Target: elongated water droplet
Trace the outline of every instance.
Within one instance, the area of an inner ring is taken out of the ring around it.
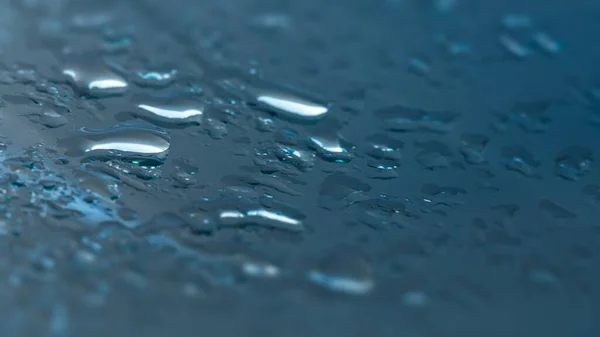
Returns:
[[[244,211],[236,210],[222,210],[219,214],[220,225],[226,227],[233,226],[256,225],[296,232],[305,230],[302,221],[277,211],[257,208],[258,209],[249,209]]]
[[[202,121],[204,110],[204,104],[192,98],[178,95],[160,96],[139,95],[133,99],[137,107],[133,111],[118,115],[118,119],[124,119],[130,117],[140,118],[148,121],[156,125],[164,127],[179,127],[187,125],[199,125]]]
[[[297,121],[316,121],[324,118],[330,109],[329,105],[311,97],[309,95],[289,89],[267,84],[261,85],[241,84],[236,81],[229,81],[226,85],[241,93],[245,92],[249,104],[265,111],[276,114],[282,117]]]
[[[77,134],[63,138],[58,141],[59,145],[67,150],[67,155],[78,156],[92,156],[108,158],[123,158],[134,161],[145,161],[147,160],[161,162],[166,157],[170,144],[170,140],[166,132],[159,129],[143,125],[127,124],[121,124],[105,129],[94,129],[82,128]]]
[[[128,82],[121,76],[109,69],[103,61],[95,58],[87,59],[81,57],[70,60],[66,63],[62,70],[62,74],[66,77],[75,90],[81,95],[85,95],[95,97],[101,97],[124,94],[128,88]]]
[[[309,280],[318,285],[333,291],[354,295],[365,295],[372,291],[375,285],[374,281],[371,274],[371,269],[369,265],[365,260],[346,247],[345,249],[339,249],[331,253],[322,259],[315,268],[309,271],[308,276]]]

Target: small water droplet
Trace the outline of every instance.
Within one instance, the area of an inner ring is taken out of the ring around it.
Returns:
[[[592,152],[586,148],[578,147],[570,147],[562,150],[555,160],[556,165],[555,170],[556,174],[565,179],[575,181],[581,178],[591,170],[592,162]]]
[[[152,70],[136,71],[132,77],[132,81],[138,85],[142,87],[163,88],[168,86],[175,82],[177,78],[178,70],[172,67],[163,67]]]
[[[68,119],[64,116],[58,113],[54,110],[50,108],[46,107],[42,111],[39,117],[39,122],[43,125],[50,128],[57,128],[62,126],[68,123]]]
[[[535,159],[533,155],[528,150],[521,146],[506,147],[502,152],[504,157],[505,165],[507,169],[515,171],[529,177],[539,177],[535,170],[540,166],[540,162]]]
[[[533,39],[540,48],[545,52],[552,55],[558,54],[562,51],[562,47],[560,43],[552,38],[547,34],[543,32],[537,32],[533,34]]]
[[[352,154],[347,147],[343,145],[344,141],[341,137],[331,138],[333,137],[319,136],[313,136],[309,138],[308,146],[311,148],[316,150],[318,155],[324,159],[331,161],[338,162],[348,162],[352,160]]]
[[[465,161],[471,164],[481,164],[486,162],[484,155],[487,145],[489,141],[489,137],[479,134],[462,134],[460,142],[460,152],[464,157]]]
[[[253,24],[259,27],[270,29],[284,29],[289,27],[291,22],[290,17],[283,13],[265,13],[258,16],[253,19]]]
[[[418,131],[424,131],[444,133],[450,132],[454,127],[454,123],[458,116],[455,112],[428,111],[423,109],[418,109],[397,105],[378,110],[374,114],[381,119],[384,128],[391,131],[401,132]]]
[[[504,16],[502,22],[505,27],[509,29],[513,29],[526,28],[532,26],[532,21],[530,17],[526,14],[518,13],[512,13]]]
[[[556,219],[573,219],[577,217],[577,215],[566,209],[549,200],[545,199],[540,201],[539,208],[544,211],[549,215]]]
[[[518,58],[523,58],[529,56],[531,53],[529,49],[524,45],[512,37],[505,34],[499,35],[499,42],[505,49],[508,52],[512,55]]]

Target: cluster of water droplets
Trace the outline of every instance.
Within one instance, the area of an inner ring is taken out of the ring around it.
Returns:
[[[600,209],[600,193],[591,128],[600,103],[600,94],[587,88],[571,97],[530,99],[504,98],[483,104],[494,85],[469,73],[473,67],[503,79],[484,54],[485,44],[470,43],[469,34],[433,32],[426,42],[443,49],[443,56],[412,46],[409,54],[378,40],[377,53],[354,60],[346,56],[318,59],[331,48],[316,37],[303,42],[318,61],[329,66],[317,69],[305,64],[297,71],[309,78],[305,82],[276,57],[247,64],[231,61],[226,52],[237,42],[218,30],[196,30],[164,36],[153,28],[128,26],[109,13],[74,13],[67,26],[47,29],[38,44],[49,47],[54,63],[45,68],[15,61],[0,68],[0,130],[7,140],[0,144],[0,234],[0,245],[19,239],[16,249],[24,254],[6,263],[11,271],[6,284],[21,290],[30,282],[54,285],[62,290],[54,298],[76,298],[69,303],[53,303],[49,323],[55,331],[65,331],[69,314],[79,307],[110,311],[116,298],[139,299],[146,293],[154,302],[173,298],[174,291],[200,306],[229,297],[258,299],[268,292],[294,300],[305,297],[324,305],[361,297],[367,309],[390,307],[384,311],[428,309],[450,312],[498,301],[490,274],[501,273],[504,284],[520,289],[556,287],[576,259],[578,273],[585,274],[595,256],[590,244],[559,243],[560,258],[535,246],[542,240],[558,241],[567,226],[576,226],[595,232],[577,222]],[[565,48],[527,15],[513,14],[502,17],[500,32],[493,30],[502,48],[518,60],[533,59],[536,49],[559,59]],[[282,43],[302,20],[285,13],[272,12],[255,15],[247,24],[261,34]],[[432,1],[436,15],[450,15],[461,8],[456,1]],[[339,33],[333,40],[365,39],[366,30]],[[351,77],[346,72],[364,73],[357,62],[378,70],[374,74]],[[465,271],[463,260],[486,272],[476,277]],[[569,135],[560,130],[563,123],[579,128],[581,134]],[[61,36],[68,28],[79,34],[67,43]],[[57,285],[76,276],[75,286],[65,290]],[[583,115],[581,124],[566,115]],[[145,28],[157,34],[143,34]]]

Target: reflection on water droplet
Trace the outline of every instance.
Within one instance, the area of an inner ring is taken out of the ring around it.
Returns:
[[[96,97],[102,97],[114,95],[119,95],[124,93],[128,90],[128,85],[125,79],[108,68],[102,60],[93,59],[74,59],[68,62],[62,70],[62,74],[66,76],[73,87],[81,95],[86,95]]]
[[[67,150],[67,155],[80,156],[86,154],[108,158],[115,157],[120,157],[132,160],[154,160],[160,162],[166,157],[170,144],[170,140],[166,132],[159,129],[141,125],[127,124],[120,124],[107,129],[94,129],[82,128],[77,134],[59,139],[58,144]]]

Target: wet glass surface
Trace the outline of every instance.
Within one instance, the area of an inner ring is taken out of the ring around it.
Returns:
[[[595,160],[600,153],[600,48],[594,36],[600,27],[600,3],[593,1],[354,0],[350,1],[252,0],[162,1],[0,0],[0,330],[3,336],[500,336],[600,336],[600,221],[600,174]]]

